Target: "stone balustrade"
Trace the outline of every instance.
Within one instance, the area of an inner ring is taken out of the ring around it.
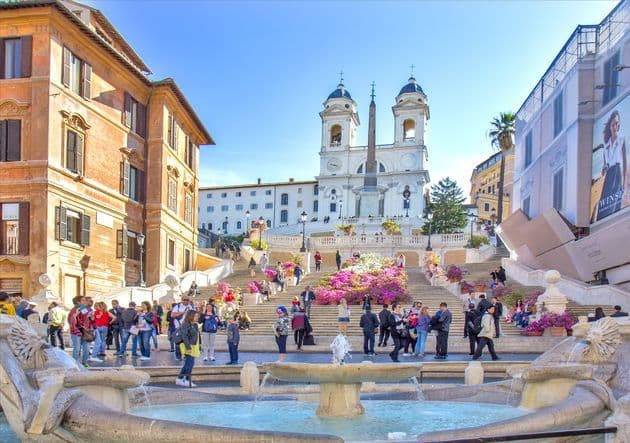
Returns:
[[[323,250],[349,248],[367,248],[372,249],[403,248],[418,249],[425,248],[428,243],[428,236],[422,235],[369,235],[358,234],[347,236],[314,236],[306,238],[309,250]],[[454,248],[463,247],[469,242],[469,234],[459,233],[457,234],[435,234],[431,236],[431,243],[434,248]],[[280,248],[299,249],[303,243],[301,235],[290,236],[286,235],[265,235],[265,240],[270,248]]]

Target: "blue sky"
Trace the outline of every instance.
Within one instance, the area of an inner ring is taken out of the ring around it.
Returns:
[[[321,130],[319,112],[327,95],[335,88],[343,69],[346,87],[357,102],[362,125],[358,132],[358,144],[366,144],[370,82],[376,82],[377,143],[393,142],[393,118],[391,110],[395,96],[410,76],[410,65],[415,65],[415,76],[428,96],[431,117],[428,128],[429,170],[433,184],[448,174],[468,193],[471,169],[493,152],[486,136],[489,121],[501,111],[517,110],[577,25],[598,23],[614,6],[617,1],[441,1],[304,2],[278,1],[209,1],[93,0],[88,2],[102,11],[152,69],[154,79],[173,76],[216,141],[216,146],[202,148],[200,171],[202,185],[222,185],[254,182],[259,176],[265,181],[312,178],[318,174]]]

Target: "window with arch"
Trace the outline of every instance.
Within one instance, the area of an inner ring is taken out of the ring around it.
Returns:
[[[280,214],[280,222],[283,223],[287,223],[288,221],[288,211],[286,210],[282,210]]]
[[[242,222],[240,221],[238,221],[236,225],[236,228],[239,230],[243,229],[242,228]]]
[[[227,233],[228,227],[228,221],[224,221],[222,225],[222,230],[223,228],[224,233]]]
[[[342,129],[340,125],[336,124],[331,127],[330,136],[330,145],[333,146],[337,146],[341,144],[342,133]]]
[[[379,162],[378,165],[378,173],[385,173],[386,171],[386,169],[383,163]],[[363,162],[357,169],[357,174],[363,174],[365,171],[365,165]]]
[[[364,172],[364,164],[361,164],[357,169],[357,174],[363,174]]]
[[[381,173],[385,173],[386,171],[384,164],[379,162],[379,168],[378,172]]]
[[[288,205],[288,200],[289,198],[288,193],[284,193],[282,194],[281,195],[281,205]]]
[[[406,119],[403,123],[403,140],[414,140],[416,131],[415,122],[413,119]]]
[[[208,223],[208,230],[211,231],[212,231],[213,227],[213,224],[212,223]]]
[[[268,219],[266,220],[266,224],[268,228],[271,228],[271,221],[272,220]]]

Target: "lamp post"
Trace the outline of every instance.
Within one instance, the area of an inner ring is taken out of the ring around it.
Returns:
[[[215,252],[216,257],[219,257],[219,253],[221,245],[221,236],[222,230],[221,226],[218,226],[217,229],[217,238]]]
[[[469,219],[470,229],[470,236],[468,248],[473,248],[473,223],[477,216],[471,212],[466,214]]]
[[[406,208],[406,213],[405,217],[409,218],[409,211],[410,195],[411,193],[407,186],[407,188],[403,191],[404,204],[405,210]]]
[[[137,235],[136,239],[140,249],[140,279],[139,286],[141,287],[145,287],[146,285],[144,280],[143,269],[143,258],[145,237],[142,233],[141,233]]]
[[[228,216],[225,217],[225,221],[224,226],[225,226],[224,230],[224,234],[227,235],[228,231]]]
[[[303,226],[302,229],[302,245],[300,249],[300,252],[306,252],[305,237],[305,226],[307,218],[307,214],[304,210],[300,215],[300,219]]]
[[[429,224],[428,242],[427,247],[424,249],[427,251],[432,251],[431,240],[431,230],[432,230],[431,226],[431,222],[433,217],[433,213],[432,212],[428,212],[427,214],[428,226]]]
[[[338,200],[339,206],[339,217],[337,218],[342,219],[342,200],[340,199]]]
[[[249,224],[249,220],[251,215],[249,210],[248,209],[245,213],[246,219],[246,223],[247,223],[246,228],[246,232],[248,235],[250,226]]]
[[[258,220],[259,224],[258,228],[259,230],[259,239],[258,250],[263,250],[262,245],[262,233],[263,229],[264,219],[261,215]]]

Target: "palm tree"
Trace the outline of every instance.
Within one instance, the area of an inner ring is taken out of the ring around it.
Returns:
[[[515,123],[516,117],[514,113],[508,112],[502,112],[499,116],[493,119],[490,124],[490,128],[488,132],[488,137],[490,138],[492,146],[504,152],[510,149],[514,146],[514,141],[513,141],[515,129]]]

